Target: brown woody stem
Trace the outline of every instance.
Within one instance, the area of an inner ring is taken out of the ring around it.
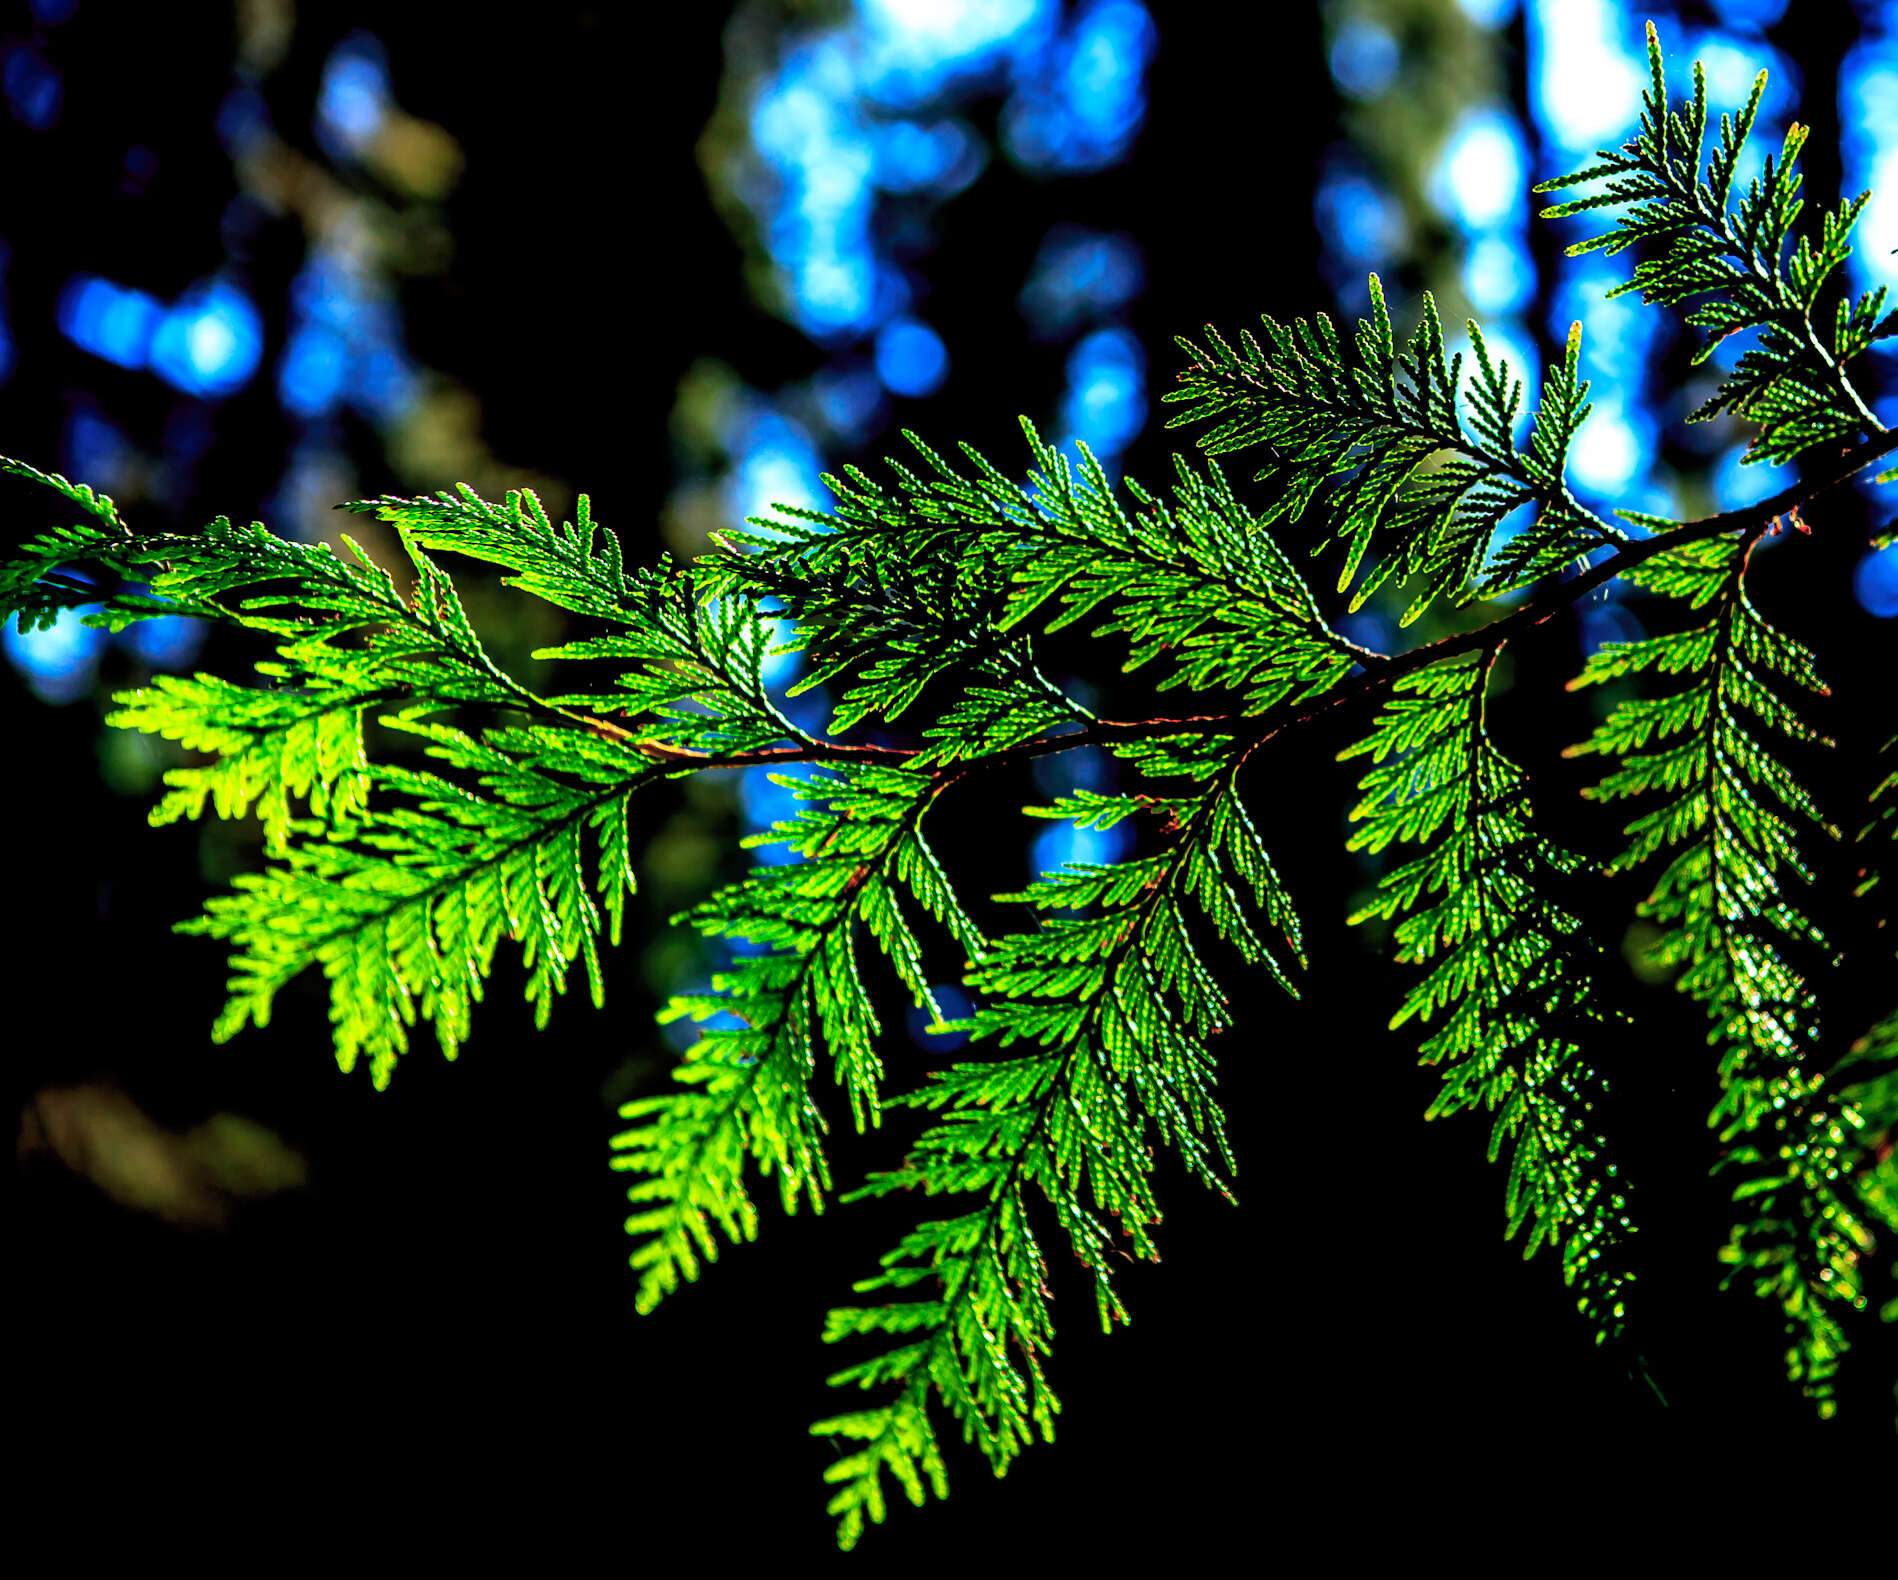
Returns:
[[[1874,461],[1898,449],[1898,427],[1840,454],[1814,478],[1803,480],[1758,504],[1688,522],[1668,531],[1626,545],[1612,555],[1495,621],[1393,656],[1356,648],[1364,672],[1355,684],[1261,714],[1220,713],[1126,721],[1094,719],[1071,733],[1024,742],[980,759],[931,765],[942,777],[957,777],[972,768],[1000,766],[1082,747],[1190,734],[1229,734],[1254,746],[1284,731],[1377,692],[1405,676],[1461,654],[1494,650],[1638,565],[1685,544],[1730,534],[1756,538],[1778,518],[1790,515],[1854,477]],[[625,743],[649,759],[683,769],[861,762],[909,768],[921,754],[921,749],[814,742],[721,755],[693,753],[643,739],[604,720],[586,716],[581,722],[597,733]]]

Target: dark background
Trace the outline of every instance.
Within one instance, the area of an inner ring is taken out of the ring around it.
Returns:
[[[154,831],[101,771],[100,703],[47,708],[0,677],[12,903],[4,970],[9,1113],[45,1087],[110,1078],[167,1127],[231,1109],[270,1127],[310,1160],[311,1188],[240,1209],[225,1232],[188,1232],[121,1208],[46,1155],[25,1156],[8,1189],[9,1418],[42,1493],[120,1509],[155,1494],[170,1529],[204,1532],[283,1499],[329,1524],[445,1518],[471,1532],[528,1529],[552,1558],[602,1536],[626,1557],[676,1545],[707,1560],[826,1555],[822,1446],[804,1424],[846,1406],[825,1386],[820,1317],[903,1226],[904,1203],[835,1208],[820,1221],[765,1209],[763,1235],[645,1320],[633,1317],[620,1181],[604,1167],[612,1072],[655,1039],[629,957],[603,1014],[570,998],[539,1035],[505,971],[459,1064],[416,1053],[384,1094],[333,1069],[318,994],[288,995],[271,1029],[212,1046],[220,972],[208,945],[167,932],[207,891],[196,824]],[[1889,1357],[1854,1353],[1828,1424],[1783,1379],[1775,1310],[1716,1284],[1723,1192],[1707,1178],[1711,1062],[1697,1010],[1662,987],[1617,983],[1641,1021],[1610,1053],[1641,1233],[1638,1342],[1671,1408],[1629,1379],[1625,1358],[1592,1351],[1547,1253],[1528,1267],[1501,1237],[1502,1174],[1483,1162],[1484,1121],[1420,1122],[1436,1081],[1385,1023],[1405,980],[1341,923],[1365,875],[1343,851],[1348,729],[1281,748],[1253,769],[1253,795],[1307,919],[1314,969],[1297,1005],[1245,984],[1222,1075],[1240,1158],[1238,1210],[1169,1178],[1164,1267],[1127,1270],[1131,1331],[1102,1339],[1082,1280],[1057,1276],[1061,1434],[995,1483],[972,1451],[952,1449],[950,1502],[896,1512],[855,1561],[1012,1556],[1186,1559],[1334,1528],[1341,1552],[1432,1524],[1482,1525],[1500,1502],[1548,1512],[1670,1467],[1834,1466],[1891,1452]],[[493,23],[424,4],[375,15],[409,111],[454,130],[468,169],[448,203],[455,264],[405,299],[411,347],[479,392],[491,449],[583,486],[632,551],[651,552],[675,464],[667,427],[677,384],[695,357],[721,356],[764,387],[809,371],[804,339],[753,306],[692,152],[720,74],[720,9],[669,7],[663,40],[642,10],[540,5]],[[1139,237],[1150,281],[1133,319],[1165,388],[1173,333],[1324,305],[1309,183],[1337,128],[1315,8],[1162,7],[1148,126],[1125,165],[1059,190],[1000,168],[955,202],[933,261],[932,317],[958,355],[950,388],[901,420],[1007,458],[1022,368],[1048,382],[1011,306],[1046,209]],[[52,134],[0,128],[0,207],[20,368],[0,394],[0,451],[37,459],[60,453],[60,387],[91,380],[128,430],[158,432],[168,404],[150,383],[100,367],[57,337],[45,307],[66,275],[128,258],[162,295],[211,269],[231,171],[209,126],[230,72],[220,19],[181,26],[154,8],[85,6],[58,37],[68,103]],[[1826,655],[1834,734],[1888,708],[1889,637],[1841,593],[1864,536],[1847,496],[1762,599]],[[1505,747],[1547,778],[1548,815],[1591,856],[1612,851],[1614,826],[1565,793],[1587,778],[1555,753],[1590,727],[1586,704],[1559,691],[1577,664],[1574,627],[1558,620],[1523,646],[1496,715]],[[275,487],[290,436],[268,400],[230,407],[179,513],[254,515]],[[1795,14],[1774,35],[1804,66],[1813,186],[1831,183],[1828,78],[1845,8]],[[304,4],[271,100],[308,99],[329,38],[363,22],[361,9]],[[941,838],[975,890],[1014,886],[991,855],[996,804],[957,808]],[[1594,921],[1615,958],[1639,884],[1596,894]],[[143,198],[119,190],[127,142],[157,149],[160,175]],[[838,1144],[841,1175],[889,1161],[900,1133]],[[1867,763],[1851,751],[1815,773],[1844,808]],[[1155,420],[1127,459],[1136,476],[1160,477],[1168,445]],[[1875,984],[1857,977],[1841,1024],[1869,1021]],[[366,435],[358,447],[366,492],[392,485]],[[301,239],[262,230],[257,269]],[[10,487],[8,535],[41,525]],[[1850,863],[1826,856],[1835,896]]]

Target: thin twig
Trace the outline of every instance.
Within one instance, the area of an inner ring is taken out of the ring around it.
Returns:
[[[1756,538],[1774,521],[1800,510],[1898,448],[1897,428],[1882,432],[1835,458],[1818,476],[1801,481],[1758,504],[1701,518],[1626,546],[1523,606],[1474,630],[1449,636],[1397,655],[1356,648],[1364,672],[1354,684],[1260,714],[1220,713],[1123,721],[1096,719],[1069,733],[1026,741],[976,760],[927,765],[941,777],[958,777],[969,769],[995,767],[1080,748],[1193,734],[1228,734],[1254,745],[1388,687],[1403,677],[1460,654],[1494,650],[1640,564],[1686,544],[1730,534]],[[653,761],[686,770],[854,762],[913,768],[924,749],[822,742],[762,748],[728,754],[696,753],[639,736],[595,716],[580,716],[580,722],[601,736],[624,744]]]

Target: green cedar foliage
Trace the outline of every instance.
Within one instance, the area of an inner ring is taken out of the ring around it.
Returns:
[[[1396,682],[1369,738],[1344,753],[1373,759],[1354,818],[1365,822],[1350,846],[1376,852],[1401,841],[1421,852],[1384,873],[1377,897],[1352,919],[1394,919],[1398,959],[1430,968],[1410,990],[1391,1025],[1441,1020],[1421,1046],[1424,1063],[1445,1065],[1443,1086],[1427,1118],[1480,1106],[1495,1113],[1489,1147],[1491,1162],[1510,1149],[1506,1204],[1509,1235],[1528,1222],[1525,1257],[1547,1242],[1560,1248],[1564,1273],[1599,1343],[1623,1331],[1628,1272],[1618,1252],[1632,1226],[1603,1140],[1587,1117],[1605,1085],[1585,1052],[1612,1020],[1596,993],[1597,951],[1558,896],[1555,877],[1575,872],[1582,863],[1535,832],[1524,773],[1489,741],[1484,718],[1489,674],[1501,644],[1413,671]]]
[[[172,770],[152,819],[258,817],[268,860],[183,926],[229,946],[229,999],[214,1036],[266,1022],[284,985],[312,969],[327,979],[337,1058],[387,1084],[421,1020],[453,1058],[505,940],[543,1024],[577,966],[597,1001],[633,874],[635,800],[657,780],[724,768],[794,771],[797,816],[750,841],[784,848],[682,918],[705,937],[740,946],[706,990],[677,996],[663,1014],[703,1024],[665,1088],[627,1103],[612,1162],[628,1176],[638,1307],[646,1311],[760,1229],[757,1189],[820,1211],[833,1195],[826,1115],[870,1130],[891,1103],[921,1115],[909,1153],[848,1194],[913,1200],[919,1219],[824,1329],[851,1354],[832,1380],[862,1401],[813,1429],[837,1444],[830,1499],[845,1547],[884,1517],[891,1487],[916,1503],[947,1486],[946,1427],[1001,1470],[1055,1424],[1047,1263],[1064,1246],[1090,1273],[1103,1328],[1124,1320],[1116,1261],[1156,1255],[1161,1151],[1224,1194],[1233,1171],[1212,1046],[1231,1016],[1217,973],[1234,957],[1293,992],[1303,961],[1298,915],[1247,807],[1247,766],[1318,716],[1364,708],[1355,848],[1386,862],[1362,919],[1387,925],[1409,980],[1394,1016],[1443,1080],[1430,1116],[1485,1110],[1511,1235],[1551,1250],[1598,1343],[1640,1331],[1627,1253],[1635,1202],[1596,1111],[1618,1024],[1601,987],[1604,964],[1567,898],[1590,867],[1539,831],[1528,772],[1491,741],[1485,719],[1493,666],[1516,637],[1615,578],[1645,594],[1656,636],[1603,648],[1572,684],[1614,688],[1614,706],[1580,751],[1603,760],[1596,800],[1627,804],[1626,846],[1606,870],[1646,874],[1654,961],[1707,1010],[1712,1116],[1739,1217],[1722,1252],[1731,1275],[1784,1309],[1790,1371],[1822,1408],[1870,1294],[1877,1234],[1898,1234],[1898,1008],[1836,1057],[1821,1002],[1841,966],[1810,892],[1810,839],[1830,826],[1796,771],[1820,666],[1755,607],[1751,550],[1779,522],[1898,446],[1852,385],[1848,363],[1893,326],[1879,292],[1823,313],[1862,198],[1796,237],[1799,129],[1741,192],[1735,175],[1760,92],[1708,138],[1704,82],[1672,107],[1651,28],[1652,83],[1637,136],[1558,186],[1588,189],[1550,214],[1619,209],[1617,229],[1581,246],[1640,251],[1627,286],[1710,335],[1755,334],[1698,418],[1728,413],[1754,423],[1753,459],[1803,462],[1804,482],[1756,508],[1685,522],[1591,513],[1568,490],[1565,457],[1589,410],[1578,329],[1526,415],[1520,385],[1471,324],[1471,360],[1449,356],[1432,301],[1401,340],[1375,278],[1370,318],[1343,334],[1323,315],[1186,346],[1177,417],[1206,452],[1156,492],[1060,454],[1031,428],[1023,477],[965,449],[829,479],[836,508],[759,520],[695,562],[631,566],[581,498],[572,524],[553,522],[531,493],[366,500],[346,507],[389,524],[404,552],[398,578],[343,535],[341,552],[218,520],[198,534],[141,534],[91,489],[6,461],[79,518],[14,544],[0,568],[0,610],[30,630],[75,609],[108,628],[177,613],[267,636],[274,650],[248,679],[167,676],[118,697],[111,723],[174,739],[195,761]],[[1068,794],[1032,816],[1144,831],[1133,858],[1045,873],[1017,895],[1012,928],[986,933],[929,844],[929,813],[1005,766],[1086,746],[1114,754],[1127,789]],[[535,693],[491,661],[439,556],[497,564],[509,586],[573,616],[575,638],[545,651],[562,689]],[[1433,606],[1484,602],[1487,621],[1388,655],[1342,636],[1287,549],[1338,555],[1338,591],[1402,590],[1407,625]],[[1107,720],[1051,680],[1036,655],[1064,627],[1102,638],[1172,711]],[[887,1091],[874,989],[880,972],[970,1047],[913,1090]],[[827,732],[796,726],[762,680],[775,641],[836,697]],[[1860,903],[1889,900],[1898,775],[1876,791]],[[945,939],[963,955],[974,1012],[945,1026],[923,961]],[[1260,503],[1236,492],[1216,456],[1254,450]]]

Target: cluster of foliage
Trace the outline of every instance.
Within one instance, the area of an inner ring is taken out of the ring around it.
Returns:
[[[1711,155],[1703,80],[1672,108],[1651,28],[1652,80],[1639,133],[1578,176],[1590,193],[1549,212],[1621,209],[1617,229],[1587,246],[1640,247],[1628,290],[1689,312],[1709,348],[1738,329],[1755,333],[1699,416],[1730,412],[1757,425],[1753,458],[1811,457],[1805,482],[1753,509],[1679,523],[1583,508],[1564,481],[1588,404],[1577,331],[1518,444],[1522,385],[1470,326],[1471,365],[1451,356],[1427,296],[1401,343],[1374,278],[1371,317],[1342,337],[1324,316],[1188,346],[1175,424],[1194,425],[1206,459],[1181,461],[1164,493],[1118,484],[1029,431],[1025,478],[917,444],[879,480],[854,469],[830,482],[834,511],[784,511],[693,562],[631,567],[583,499],[570,525],[527,494],[380,498],[348,507],[393,527],[406,554],[401,584],[345,536],[345,553],[221,520],[192,536],[129,528],[111,501],[13,462],[78,509],[0,564],[0,612],[50,625],[64,610],[110,627],[176,613],[264,633],[277,643],[250,682],[168,677],[121,696],[113,720],[199,754],[173,771],[153,820],[255,815],[270,853],[187,926],[231,947],[222,1039],[269,1014],[300,972],[327,978],[336,1053],[380,1087],[407,1052],[418,1019],[453,1058],[504,940],[543,1022],[578,960],[597,1000],[602,935],[616,942],[633,881],[628,813],[642,789],[664,778],[735,766],[797,770],[799,812],[758,839],[787,847],[687,913],[706,936],[736,945],[732,965],[665,1014],[705,1024],[665,1088],[626,1105],[613,1162],[630,1177],[639,1308],[668,1298],[759,1225],[758,1189],[820,1208],[831,1194],[820,1064],[861,1132],[890,1103],[925,1115],[920,1139],[855,1194],[944,1198],[856,1288],[825,1334],[864,1353],[832,1379],[869,1396],[815,1427],[836,1441],[831,1508],[849,1547],[895,1486],[916,1502],[944,1489],[943,1414],[1000,1472],[1031,1439],[1053,1435],[1046,1262],[1051,1241],[1073,1249],[1092,1276],[1100,1322],[1124,1320],[1114,1267],[1122,1255],[1153,1256],[1157,1145],[1211,1187],[1232,1172],[1211,1039],[1230,1019],[1208,942],[1218,938],[1289,990],[1302,961],[1299,919],[1245,802],[1245,770],[1270,745],[1322,716],[1369,704],[1353,846],[1393,855],[1363,914],[1391,924],[1399,959],[1419,968],[1394,1018],[1443,1077],[1432,1115],[1483,1108],[1504,1162],[1509,1231],[1550,1247],[1599,1342],[1630,1325],[1630,1200],[1594,1106],[1604,1034],[1599,954],[1562,896],[1582,864],[1539,831],[1527,777],[1486,730],[1490,677],[1516,637],[1616,577],[1645,591],[1663,635],[1608,644],[1574,685],[1617,685],[1624,696],[1578,750],[1604,758],[1603,800],[1635,799],[1618,867],[1654,872],[1645,913],[1679,985],[1707,1008],[1719,1096],[1713,1109],[1737,1201],[1731,1272],[1784,1307],[1792,1374],[1822,1406],[1865,1306],[1874,1226],[1898,1233],[1898,1011],[1827,1068],[1819,1021],[1825,940],[1794,897],[1806,872],[1801,830],[1824,817],[1783,759],[1782,743],[1810,741],[1800,694],[1821,688],[1813,657],[1748,599],[1750,550],[1782,518],[1898,447],[1869,412],[1845,366],[1893,324],[1877,293],[1813,322],[1862,199],[1794,245],[1796,128],[1779,157],[1737,191],[1736,170],[1760,93],[1721,122]],[[937,803],[997,767],[1076,748],[1104,748],[1133,789],[1074,792],[1032,814],[1098,828],[1135,818],[1143,854],[1044,874],[1017,901],[1028,922],[989,937],[966,909],[927,834]],[[1487,624],[1385,655],[1342,636],[1280,544],[1279,529],[1312,519],[1343,546],[1340,590],[1401,586],[1427,607],[1514,597]],[[496,668],[438,555],[498,565],[593,632],[536,656],[574,665],[574,689],[545,697]],[[1117,721],[1095,716],[1039,667],[1045,634],[1070,626],[1114,640],[1157,691],[1188,691],[1201,711]],[[918,1090],[885,1091],[876,1009],[863,977],[867,944],[941,1027],[971,1040]],[[825,732],[788,718],[763,682],[772,641],[836,694]],[[918,928],[943,928],[967,960],[975,1009],[945,1027],[933,1001]],[[1898,828],[1898,780],[1886,779],[1868,832],[1867,904]],[[1262,508],[1236,494],[1213,456],[1264,454]],[[365,720],[415,739],[406,763],[370,760]]]

